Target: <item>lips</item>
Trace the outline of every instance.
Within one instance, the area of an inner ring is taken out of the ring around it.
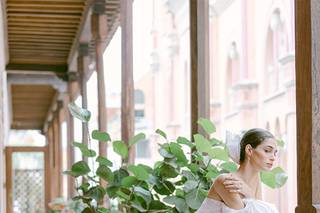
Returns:
[[[271,163],[267,163],[268,166],[271,167],[274,165]]]

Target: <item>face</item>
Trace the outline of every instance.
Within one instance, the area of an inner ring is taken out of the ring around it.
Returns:
[[[256,148],[252,149],[250,160],[255,167],[260,170],[265,171],[271,171],[277,156],[278,151],[277,146],[276,140],[272,138],[267,138],[269,139],[266,139],[259,145]]]

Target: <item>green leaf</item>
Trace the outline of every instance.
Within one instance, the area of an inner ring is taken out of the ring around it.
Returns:
[[[189,209],[187,204],[185,200],[179,197],[173,196],[168,196],[163,199],[163,201],[169,204],[174,205],[179,212],[180,213],[189,213]]]
[[[178,161],[183,162],[181,163],[186,164],[188,161],[180,145],[176,143],[170,143],[170,150],[173,155],[174,153],[174,156],[176,156]]]
[[[84,150],[80,150],[82,151],[82,155],[85,157],[95,157],[96,156],[96,152],[94,150],[90,149],[82,149]]]
[[[124,178],[123,178],[121,182],[121,185],[125,187],[132,187],[130,186],[135,185],[139,182],[137,178],[133,176],[128,176]]]
[[[285,142],[281,139],[276,140],[277,142],[277,144],[278,146],[283,148],[285,146]]]
[[[75,103],[71,102],[73,103],[69,103],[68,107],[70,112],[72,115],[74,117],[80,120],[85,123],[89,121],[91,116],[90,110],[89,112],[88,110],[78,107]]]
[[[113,166],[113,163],[111,161],[104,157],[100,156],[98,156],[96,160],[96,162],[97,162],[101,165],[103,165],[111,167]]]
[[[63,171],[63,174],[72,176],[73,177],[77,177],[79,176],[75,173],[69,170],[65,170],[67,171]]]
[[[98,210],[98,212],[96,213],[107,213],[110,211],[108,209],[103,207],[99,207]]]
[[[109,182],[112,182],[114,177],[113,178],[113,174],[112,171],[109,169],[110,168],[104,165],[100,165],[97,170],[96,173],[99,177]]]
[[[111,139],[108,133],[104,132],[101,132],[97,130],[92,131],[92,135],[91,133],[93,139],[103,142],[107,142],[112,140]]]
[[[173,178],[177,177],[179,173],[178,172],[175,168],[171,166],[171,165],[164,162],[155,170],[160,174],[161,177],[166,178]]]
[[[162,157],[167,158],[174,158],[174,155],[170,153],[164,148],[160,148],[159,151],[159,153]]]
[[[82,190],[84,193],[87,192],[90,186],[90,184],[88,183],[84,183],[79,186],[81,187],[76,188]]]
[[[186,182],[185,181],[184,188],[183,186],[185,192],[189,192],[189,191],[198,187],[198,183],[197,181],[189,180]]]
[[[134,199],[132,200],[130,205],[132,205],[130,206],[138,210],[138,212],[147,212],[147,204],[145,200],[140,196],[134,196]]]
[[[157,200],[152,200],[149,205],[149,210],[163,210],[168,208],[166,205],[161,202]]]
[[[130,196],[131,192],[129,189],[124,188],[120,188],[116,193],[117,194],[121,197],[125,199],[126,200],[130,200]]]
[[[210,134],[215,132],[216,130],[216,128],[213,123],[209,120],[204,118],[200,118],[197,123],[206,131],[206,133]]]
[[[94,150],[88,149],[87,144],[80,143],[76,142],[71,143],[74,144],[72,145],[80,149],[81,152],[84,157],[94,157],[96,156],[96,152]]]
[[[171,182],[164,180],[166,181],[160,181],[156,183],[158,184],[154,185],[154,188],[153,189],[158,193],[161,195],[169,195],[173,193],[175,189],[175,187]]]
[[[146,137],[147,136],[143,133],[140,133],[134,136],[134,137],[129,140],[129,146],[131,146],[139,142],[140,141],[144,140]]]
[[[288,176],[282,168],[278,167],[277,167],[272,170],[272,171],[275,176],[276,183],[276,187],[278,188],[283,186],[286,182],[288,178]]]
[[[137,186],[135,187],[133,188],[135,189],[133,189],[135,193],[141,196],[146,202],[147,203],[149,204],[151,202],[152,198],[152,197],[151,193],[147,190],[141,187]]]
[[[226,161],[228,161],[229,157],[227,151],[225,149],[219,148],[211,148],[213,149],[208,150],[208,154],[212,159],[216,159]]]
[[[114,152],[115,152],[120,155],[123,159],[126,159],[128,156],[128,148],[126,144],[122,141],[114,141],[113,144],[113,148]]]
[[[75,147],[79,148],[80,150],[83,149],[87,149],[87,145],[83,143],[75,142],[74,142],[71,144]]]
[[[92,187],[88,192],[87,195],[92,198],[98,202],[103,199],[103,198],[106,193],[106,192],[103,187],[99,186],[94,186],[96,187]]]
[[[160,135],[164,138],[167,139],[167,136],[162,130],[158,129],[157,128],[156,133]]]
[[[220,165],[222,169],[226,170],[230,172],[234,172],[237,171],[238,167],[235,163],[231,162],[225,162]]]
[[[212,146],[223,144],[221,143],[223,142],[215,138],[211,138],[210,141]]]
[[[119,187],[117,186],[112,185],[108,185],[108,187],[106,189],[107,193],[110,198],[115,198],[116,196],[116,194],[119,189]]]
[[[196,142],[196,147],[198,151],[207,153],[211,148],[211,144],[210,141],[209,141],[203,136],[199,134],[195,134],[194,136],[195,144]]]
[[[201,205],[203,201],[206,197],[202,191],[198,188],[192,190],[186,194],[186,201],[188,206],[193,209],[198,209]]]
[[[79,161],[72,165],[71,171],[75,176],[76,177],[77,177],[88,174],[91,171],[88,165],[85,161]]]
[[[129,171],[132,172],[135,177],[137,177],[137,179],[142,180],[147,180],[149,178],[149,174],[143,166],[139,165],[137,166],[133,165],[129,165],[128,168]]]
[[[211,180],[215,180],[220,174],[219,172],[213,171],[209,171],[206,175],[207,178]]]
[[[183,137],[179,137],[178,136],[177,141],[179,144],[184,144],[190,147],[191,148],[193,148],[195,145],[188,140],[187,138]]]
[[[260,172],[261,181],[268,186],[272,188],[279,188],[283,186],[286,182],[288,178],[287,174],[279,167],[277,167],[272,170],[273,171],[267,172]]]
[[[124,178],[128,176],[129,176],[128,170],[127,172],[125,169],[120,168],[120,169],[113,172],[114,176],[114,180],[112,184],[113,185],[117,186],[121,186],[121,183],[123,179]]]

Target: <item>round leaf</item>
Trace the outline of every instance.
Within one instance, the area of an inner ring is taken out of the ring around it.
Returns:
[[[85,161],[79,161],[72,165],[71,171],[75,176],[76,177],[88,174],[91,171],[88,165]]]
[[[204,193],[199,189],[197,188],[192,190],[186,194],[186,201],[188,206],[193,209],[198,209],[201,205],[203,201],[206,197]]]
[[[234,172],[237,171],[238,167],[235,163],[231,162],[225,162],[220,165],[222,169],[226,170],[230,172]]]
[[[229,157],[227,151],[225,149],[219,148],[211,148],[213,149],[209,149],[207,153],[208,153],[208,154],[212,159],[216,159],[226,161],[228,161]]]
[[[137,177],[137,179],[142,180],[147,180],[149,178],[149,174],[143,166],[139,165],[137,166],[133,165],[129,165],[128,168],[129,171],[132,172],[135,177]]]
[[[97,170],[96,173],[99,177],[109,182],[112,182],[114,177],[113,178],[113,174],[112,172],[108,167],[104,165],[100,165]]]
[[[184,163],[182,164],[186,164],[188,161],[184,153],[179,144],[175,143],[170,143],[170,149],[171,153],[172,153],[177,157],[178,161]]]
[[[209,120],[204,118],[200,118],[197,123],[206,131],[206,133],[210,134],[215,132],[216,130],[216,128],[213,123]]]
[[[272,171],[268,172],[262,172],[260,173],[261,181],[268,186],[272,188],[278,188],[283,186],[286,182],[288,178],[287,174],[279,167],[275,167],[277,168],[272,169]]]
[[[134,137],[129,140],[129,146],[131,146],[139,142],[140,141],[144,140],[146,137],[147,136],[143,133],[140,133],[134,136]]]
[[[123,178],[121,182],[121,185],[125,187],[132,187],[130,186],[135,185],[139,182],[137,178],[133,176],[128,176],[124,178]]]
[[[113,164],[111,161],[104,157],[100,156],[98,156],[96,160],[96,162],[100,163],[99,164],[111,167]]]
[[[123,159],[126,159],[128,156],[128,148],[126,144],[122,141],[114,141],[113,144],[113,148],[114,152],[115,152],[120,155]]]
[[[167,136],[162,130],[158,129],[157,128],[156,133],[160,135],[164,138],[167,139]]]
[[[188,140],[187,138],[183,137],[179,137],[178,136],[177,141],[179,144],[184,144],[190,147],[191,148],[193,148],[195,145]]]
[[[94,186],[96,187],[91,188],[86,195],[92,198],[98,202],[103,199],[104,195],[106,194],[106,192],[103,187],[99,186]]]
[[[92,131],[92,135],[91,133],[93,139],[104,142],[107,142],[111,140],[109,134],[105,132],[101,132],[97,130]]]
[[[195,134],[194,137],[194,138],[196,145],[197,150],[201,152],[205,152],[207,153],[211,148],[211,143],[203,136],[199,134]]]
[[[87,110],[79,107],[74,103],[70,103],[68,106],[69,110],[73,117],[74,117],[80,120],[85,123],[89,121],[91,116],[91,115],[90,111]]]

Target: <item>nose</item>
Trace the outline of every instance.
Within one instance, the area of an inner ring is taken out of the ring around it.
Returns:
[[[274,162],[276,158],[275,154],[274,156],[273,154],[271,158],[270,157],[271,162]]]

